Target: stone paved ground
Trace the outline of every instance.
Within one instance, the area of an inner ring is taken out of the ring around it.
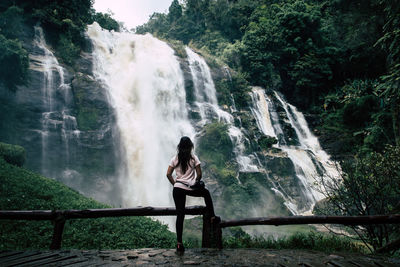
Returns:
[[[81,251],[77,250],[61,251],[40,251],[18,252],[6,251],[0,252],[0,266],[81,266],[188,266],[192,265],[201,266],[307,266],[328,266],[337,267],[346,266],[373,267],[400,266],[400,259],[389,258],[381,256],[370,256],[366,255],[342,253],[326,254],[321,252],[300,250],[280,250],[258,249],[225,249],[221,250],[213,249],[188,249],[183,256],[177,256],[174,250],[170,249],[135,249],[137,250],[109,251]]]

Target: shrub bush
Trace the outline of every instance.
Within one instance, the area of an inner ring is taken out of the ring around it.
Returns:
[[[272,146],[273,145],[277,143],[279,141],[274,137],[266,136],[262,136],[258,141],[261,148],[267,150],[265,149],[270,149]]]
[[[224,238],[223,242],[223,246],[227,248],[255,248],[278,249],[308,249],[326,252],[328,253],[336,251],[351,252],[365,252],[365,249],[361,246],[357,244],[349,238],[336,236],[336,235],[313,232],[303,233],[301,231],[287,237],[276,239],[272,237],[267,237],[257,236],[253,237],[246,233],[241,229],[236,231],[237,233],[231,236]]]
[[[29,63],[28,54],[26,50],[22,46],[20,41],[16,40],[10,40],[6,38],[0,33],[0,80],[10,89],[15,90],[16,86],[22,84],[26,81],[27,75],[27,71]]]
[[[119,32],[120,30],[120,26],[117,21],[112,18],[112,14],[98,12],[100,13],[94,13],[93,20],[97,22],[103,29],[112,30]]]
[[[0,142],[0,157],[4,158],[5,161],[11,164],[18,166],[23,166],[26,157],[26,153],[24,148],[18,145],[13,145]]]

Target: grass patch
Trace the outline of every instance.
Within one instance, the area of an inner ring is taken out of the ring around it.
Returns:
[[[350,252],[361,253],[366,252],[363,246],[361,246],[349,238],[341,237],[335,235],[319,233],[314,231],[306,232],[298,232],[286,237],[282,237],[277,239],[270,237],[257,236],[253,237],[246,233],[240,227],[230,229],[232,235],[223,239],[223,244],[224,248],[253,248],[276,249],[306,249],[320,251],[328,253],[333,252]]]
[[[145,217],[123,217],[119,218],[108,218],[90,219],[68,220],[65,226],[63,237],[62,248],[89,249],[128,249],[146,247],[172,248],[175,244],[175,234],[169,231],[167,226]],[[4,159],[0,158],[0,210],[38,210],[110,208],[111,207],[86,197],[54,180],[49,179],[27,170],[7,163]],[[0,250],[48,249],[51,241],[53,226],[50,221],[22,221],[0,220]]]

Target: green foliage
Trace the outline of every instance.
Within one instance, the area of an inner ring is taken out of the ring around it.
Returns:
[[[363,248],[349,238],[339,237],[335,235],[312,232],[305,233],[299,232],[287,237],[276,239],[272,237],[267,238],[260,236],[252,237],[239,228],[232,236],[223,239],[223,246],[227,248],[253,248],[276,249],[307,249],[326,252],[326,253],[337,252],[363,252]]]
[[[63,62],[67,64],[72,65],[75,59],[79,56],[80,50],[80,48],[75,45],[72,41],[71,38],[63,34],[60,34],[60,35],[57,47],[58,55],[62,60]]]
[[[10,90],[15,90],[17,85],[20,85],[25,83],[27,79],[27,70],[29,62],[27,51],[23,48],[21,42],[17,38],[21,33],[24,20],[23,15],[23,10],[17,6],[11,5],[3,12],[0,11],[0,82],[3,82]]]
[[[321,206],[321,210],[324,214],[353,216],[360,215],[368,215],[389,214],[393,213],[399,208],[400,192],[399,186],[400,182],[400,148],[393,146],[387,146],[383,153],[372,152],[360,154],[355,158],[354,163],[347,162],[342,164],[343,172],[339,183],[338,178],[331,181],[324,180],[325,192],[328,205]],[[353,227],[354,231],[365,244],[375,249],[380,248],[394,239],[398,238],[398,228],[393,225],[365,225],[361,227]]]
[[[271,148],[273,146],[271,145],[277,144],[278,140],[274,137],[267,136],[263,136],[259,138],[258,142],[261,147],[261,148],[266,150]]]
[[[186,58],[187,56],[184,44],[183,45],[182,41],[176,40],[172,40],[168,42],[172,47],[174,50],[176,55],[181,58]]]
[[[215,163],[218,166],[223,166],[232,156],[233,150],[232,143],[228,134],[228,126],[225,124],[217,122],[209,124],[204,127],[204,134],[200,137],[199,141],[198,152],[200,157]]]
[[[6,38],[13,39],[18,37],[22,30],[22,24],[24,20],[22,14],[23,16],[23,10],[20,8],[16,6],[10,6],[7,10],[2,13],[0,13],[0,33],[6,37]]]
[[[83,130],[84,131],[93,130],[97,129],[98,125],[98,113],[97,109],[88,107],[80,107],[78,112],[77,121],[79,129]]]
[[[0,33],[9,38],[13,38],[17,37],[21,27],[22,18],[32,24],[39,23],[45,30],[47,41],[56,48],[56,55],[60,57],[65,64],[73,65],[74,61],[79,55],[80,50],[84,47],[85,41],[82,33],[86,30],[86,25],[94,21],[98,21],[104,28],[118,30],[119,26],[117,22],[111,18],[109,14],[96,13],[92,7],[92,0],[42,0],[32,1],[16,0],[14,1],[4,1],[0,7],[0,13],[2,9],[7,10],[0,15]]]
[[[322,115],[323,120],[322,127],[322,133],[329,135],[335,135],[343,144],[338,147],[337,153],[341,154],[346,151],[354,154],[360,150],[381,151],[385,144],[394,144],[394,138],[392,128],[392,123],[389,110],[388,111],[383,99],[379,97],[379,83],[375,80],[354,80],[347,83],[336,92],[326,96],[324,105],[325,111]]]
[[[121,218],[111,218],[68,220],[65,226],[62,245],[63,248],[87,249],[122,249],[146,247],[155,247],[172,248],[175,242],[175,235],[167,230],[167,226],[145,217],[125,217]],[[9,164],[0,158],[0,210],[40,210],[110,208],[108,206],[87,198],[77,192],[54,180],[49,179],[29,171]],[[51,222],[45,221],[16,221],[0,220],[0,250],[14,249],[49,249],[53,228]]]
[[[322,28],[322,16],[317,5],[308,5],[303,1],[298,0],[285,3],[267,6],[262,4],[253,12],[252,19],[243,38],[243,67],[249,74],[252,80],[258,85],[265,86],[273,81],[274,73],[279,73],[282,84],[282,89],[293,102],[301,106],[307,106],[315,102],[323,84],[332,79],[332,72],[331,67],[335,53],[334,48],[329,46]],[[292,98],[295,94],[296,98]]]
[[[214,80],[215,88],[217,93],[217,97],[219,105],[228,105],[228,107],[231,103],[230,89],[232,85],[231,81],[227,79],[222,79],[220,80]]]
[[[0,157],[1,157],[7,162],[14,165],[19,166],[23,166],[24,163],[26,158],[26,153],[24,148],[20,146],[16,145],[13,145],[0,142]]]
[[[248,82],[247,82],[245,74],[239,72],[232,75],[231,87],[230,90],[232,94],[238,109],[243,108],[247,108],[249,104],[250,102],[251,104],[251,98],[249,94],[250,90],[250,87]]]
[[[100,125],[102,116],[109,113],[108,106],[101,105],[95,101],[92,101],[91,97],[91,93],[84,89],[91,87],[87,85],[93,82],[87,76],[82,74],[79,74],[75,76],[76,82],[72,84],[72,89],[74,94],[75,106],[76,104],[75,112],[75,116],[77,119],[78,129],[86,131],[99,129],[98,128]]]
[[[388,73],[381,77],[382,83],[380,86],[380,95],[384,97],[388,104],[392,118],[392,126],[396,144],[400,146],[400,67],[400,6],[397,1],[387,0],[380,0],[379,3],[384,6],[384,10],[386,17],[386,23],[383,28],[384,35],[378,40],[377,44],[381,45],[381,47],[387,51],[387,61],[390,68]]]
[[[376,96],[368,95],[356,99],[354,102],[350,102],[346,104],[343,108],[343,122],[349,127],[362,127],[365,123],[369,123],[371,118],[371,114],[375,111],[378,105]]]
[[[144,34],[148,32],[149,32],[156,36],[161,37],[167,37],[167,33],[170,29],[170,25],[168,21],[167,15],[163,13],[153,13],[150,17],[148,22],[146,24],[136,27],[135,32],[138,34]],[[179,40],[183,41],[183,40],[179,38]],[[176,39],[178,38],[174,38],[172,39]]]
[[[116,32],[120,31],[120,27],[117,21],[112,18],[112,14],[98,12],[94,14],[93,19],[95,21],[104,29],[118,31]]]
[[[182,16],[182,9],[181,5],[180,5],[178,0],[173,0],[169,8],[168,19],[171,23],[172,22],[179,20]]]
[[[222,52],[221,56],[224,61],[225,62],[232,68],[239,70],[241,70],[241,59],[244,48],[243,43],[237,40],[233,43],[234,44],[229,43],[225,46]]]
[[[10,40],[6,38],[0,34],[0,79],[9,89],[15,90],[16,85],[25,84],[27,77],[27,71],[29,63],[28,54],[26,50],[22,46],[20,41],[16,40]]]
[[[197,46],[200,47],[206,45],[214,54],[215,50],[209,44],[213,43],[216,47],[219,45],[215,38],[217,35],[219,40],[224,40],[228,43],[233,40],[238,39],[242,36],[245,27],[248,23],[251,14],[260,1],[247,1],[243,0],[235,1],[218,0],[214,1],[202,0],[185,0],[182,6],[179,1],[175,0],[171,4],[168,14],[154,13],[146,24],[136,28],[136,32],[141,34],[148,32],[170,39],[177,39],[182,41],[186,44],[192,41],[198,41],[203,44]],[[198,37],[202,38],[201,42]],[[205,40],[211,41],[209,43]]]

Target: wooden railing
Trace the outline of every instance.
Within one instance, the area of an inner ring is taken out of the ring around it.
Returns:
[[[176,209],[168,207],[163,208],[145,207],[139,207],[135,208],[121,208],[99,209],[75,210],[33,210],[29,211],[15,210],[0,210],[0,219],[15,220],[49,220],[54,222],[54,229],[50,249],[61,249],[62,238],[65,222],[70,219],[81,219],[92,218],[111,217],[134,216],[176,216],[177,214]],[[185,214],[190,215],[203,215],[202,247],[215,247],[215,242],[213,242],[213,237],[210,218],[204,206],[192,206],[185,208]]]
[[[400,223],[400,214],[394,214],[390,215],[384,215],[362,216],[299,216],[277,217],[266,217],[250,218],[238,220],[221,221],[216,227],[215,233],[220,234],[221,236],[214,237],[217,241],[217,247],[222,248],[222,228],[238,226],[257,225],[273,225],[277,226],[281,225],[316,224],[331,224],[354,225],[384,224],[396,224]]]
[[[185,214],[190,215],[203,215],[202,248],[213,247],[222,248],[222,228],[237,226],[256,225],[273,225],[277,226],[282,225],[307,224],[331,224],[354,225],[383,224],[396,224],[400,223],[400,214],[386,215],[362,216],[299,216],[277,217],[263,217],[224,221],[211,223],[211,218],[204,206],[193,206],[185,208]],[[139,207],[135,208],[125,208],[96,209],[80,210],[38,210],[26,211],[0,210],[0,219],[15,220],[50,220],[54,222],[54,229],[50,249],[60,249],[62,240],[63,231],[66,220],[75,219],[132,216],[173,216],[177,215],[176,209],[168,207],[164,208],[144,207]]]

